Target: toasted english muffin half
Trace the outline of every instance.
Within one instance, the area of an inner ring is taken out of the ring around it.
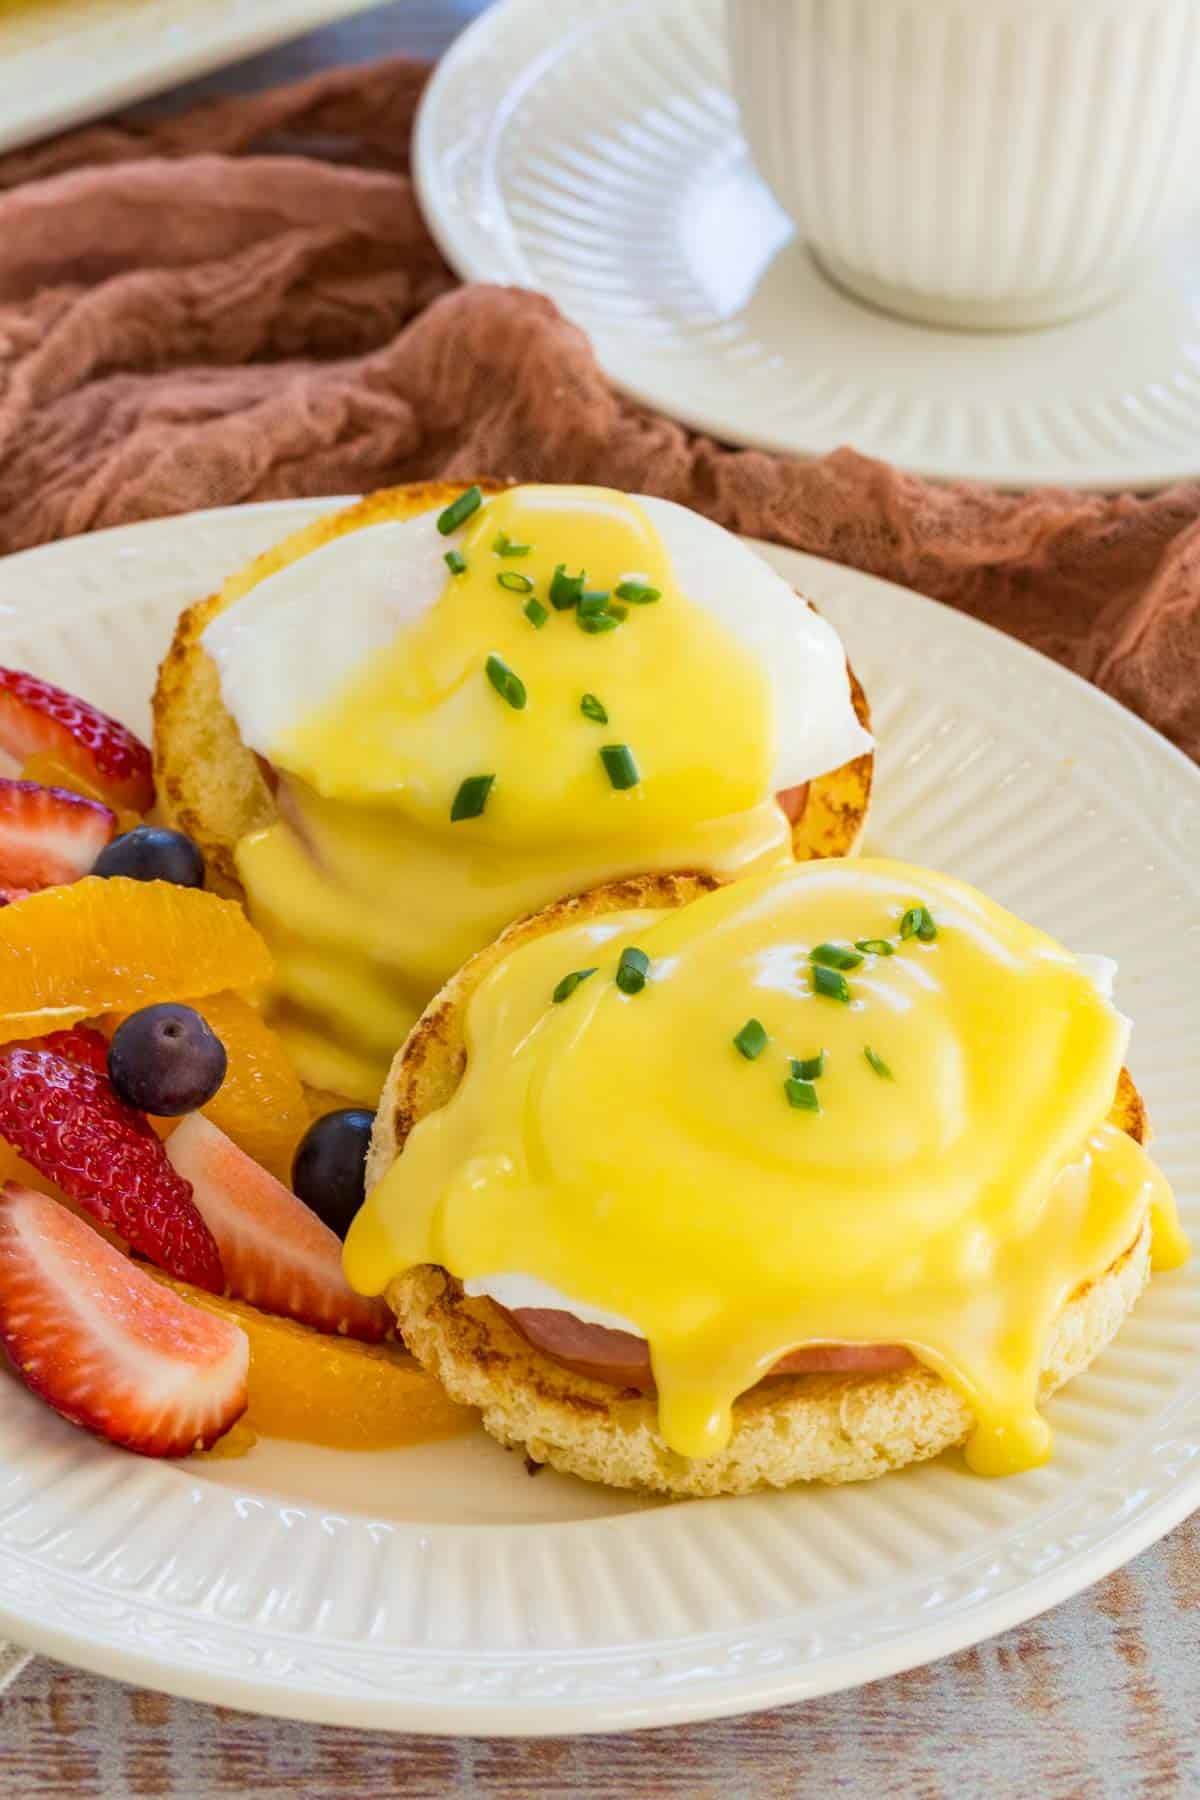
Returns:
[[[733,1435],[725,1451],[693,1461],[672,1453],[659,1432],[655,1399],[577,1373],[528,1343],[495,1301],[465,1297],[461,1284],[442,1268],[423,1264],[392,1282],[386,1293],[408,1347],[456,1400],[480,1408],[485,1429],[502,1443],[568,1473],[617,1487],[682,1497],[730,1495],[805,1481],[832,1483],[871,1479],[964,1442],[974,1419],[952,1387],[923,1365],[887,1374],[770,1376],[735,1401]],[[706,874],[654,874],[615,882],[552,905],[515,923],[463,967],[431,1002],[394,1061],[379,1107],[367,1170],[368,1192],[391,1167],[416,1122],[451,1099],[466,1067],[464,1024],[471,995],[496,964],[524,941],[605,912],[683,905],[719,885]],[[1078,1289],[1063,1308],[1051,1334],[1041,1380],[1043,1397],[1083,1370],[1115,1335],[1149,1278],[1150,1226],[1147,1216],[1133,1242],[1100,1278]],[[1150,1132],[1143,1100],[1127,1072],[1122,1071],[1109,1117],[1140,1143]]]
[[[169,824],[193,837],[206,855],[210,884],[219,891],[241,897],[233,850],[244,835],[272,824],[277,808],[257,758],[242,742],[236,723],[223,704],[217,670],[200,641],[209,622],[261,581],[336,538],[373,525],[400,520],[447,505],[470,483],[419,482],[374,493],[347,509],[326,515],[288,537],[227,580],[220,591],[183,612],[160,672],[153,701],[155,775],[160,808]],[[859,839],[868,809],[874,758],[868,753],[812,781],[793,807],[793,845],[797,860],[850,854]],[[867,698],[851,669],[852,700],[860,723],[870,728]],[[496,493],[506,484],[493,479],[476,478],[485,493]]]

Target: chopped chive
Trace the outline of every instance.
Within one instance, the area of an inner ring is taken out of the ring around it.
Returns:
[[[618,597],[633,604],[644,605],[653,603],[660,599],[661,591],[651,586],[632,580],[626,580],[619,583],[615,591]]]
[[[599,753],[612,787],[618,790],[626,790],[635,787],[640,782],[640,775],[634,756],[626,744],[603,746]]]
[[[545,624],[549,617],[549,611],[535,598],[530,598],[522,609],[525,616],[534,627],[540,630]]]
[[[907,910],[903,916],[900,926],[900,935],[902,940],[906,940],[915,935],[922,941],[929,942],[936,938],[937,930],[931,914],[925,906],[917,905]]]
[[[474,485],[462,493],[437,517],[437,528],[440,534],[444,536],[453,534],[482,504],[482,491],[478,485]]]
[[[821,1077],[824,1072],[826,1050],[821,1049],[814,1057],[800,1059],[790,1058],[792,1077],[797,1080],[812,1082]]]
[[[524,710],[528,696],[524,683],[500,657],[492,654],[487,657],[485,667],[487,678],[494,689],[514,710]]]
[[[558,564],[555,569],[550,588],[550,600],[556,610],[569,610],[577,605],[582,593],[586,576],[582,568],[577,576],[569,576],[566,572],[565,564]]]
[[[857,967],[863,962],[863,956],[858,952],[827,942],[814,947],[809,953],[809,961],[836,970],[849,970]]]
[[[580,711],[587,718],[599,724],[607,724],[609,720],[608,712],[601,701],[593,693],[585,693],[582,697],[580,703]]]
[[[628,947],[622,951],[615,977],[617,985],[621,991],[627,995],[635,995],[644,988],[650,963],[649,957],[640,948]]]
[[[868,1045],[864,1049],[865,1059],[876,1074],[884,1079],[890,1080],[894,1079],[891,1069],[872,1047]]]
[[[473,775],[464,779],[458,788],[450,813],[451,823],[478,817],[484,812],[490,792],[495,780],[494,774]]]
[[[882,956],[890,956],[895,953],[894,948],[889,939],[867,939],[863,940],[856,940],[856,948],[866,954],[872,954]]]
[[[530,578],[518,572],[505,570],[499,572],[496,576],[497,583],[507,591],[522,594],[528,594],[533,591],[534,583]]]
[[[609,614],[614,618],[623,622],[628,616],[628,608],[618,603],[610,603],[608,610]]]
[[[848,1004],[851,998],[850,990],[843,974],[818,963],[812,968],[813,987],[814,993]]]
[[[500,532],[493,541],[492,547],[495,554],[501,557],[522,557],[530,553],[532,545],[514,542],[506,533]]]
[[[586,615],[578,614],[578,623],[584,632],[591,635],[597,635],[617,629],[621,620],[609,610]]]
[[[795,1109],[818,1113],[822,1110],[816,1088],[810,1081],[790,1076],[784,1083],[784,1090],[790,1106]]]
[[[592,590],[580,592],[578,601],[578,608],[581,616],[594,616],[609,609],[608,604],[611,597],[610,592],[606,590]]]
[[[768,1043],[768,1034],[758,1018],[750,1017],[732,1039],[733,1045],[746,1060],[753,1061],[762,1053]]]
[[[918,926],[917,933],[919,940],[923,942],[930,942],[937,938],[937,928],[934,920],[928,909],[923,909],[923,918]]]
[[[595,966],[589,968],[572,971],[563,977],[553,991],[552,999],[555,1004],[560,1004],[566,1001],[582,983],[596,972]]]
[[[444,560],[454,576],[459,576],[466,572],[468,566],[465,558],[456,549],[445,553]]]

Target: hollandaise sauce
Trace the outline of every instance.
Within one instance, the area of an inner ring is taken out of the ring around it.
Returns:
[[[240,844],[236,862],[255,918],[275,951],[280,1026],[309,1082],[373,1102],[394,1052],[424,1004],[448,975],[514,917],[569,892],[633,871],[700,866],[732,879],[778,866],[790,857],[790,831],[770,789],[776,725],[764,662],[681,590],[657,530],[635,500],[608,490],[527,486],[481,501],[477,489],[445,513],[440,598],[403,627],[327,701],[262,748],[280,781],[278,821]]]
[[[823,1343],[903,1346],[954,1386],[976,1416],[967,1456],[978,1472],[1014,1472],[1045,1460],[1051,1435],[1038,1409],[1039,1378],[1052,1322],[1074,1291],[1106,1272],[1136,1241],[1149,1211],[1159,1267],[1186,1257],[1168,1186],[1143,1149],[1108,1120],[1126,1046],[1127,1026],[1084,965],[1050,939],[962,884],[897,862],[812,863],[724,888],[675,911],[612,915],[522,943],[486,977],[468,1004],[466,1072],[452,1100],[422,1120],[352,1226],[344,1263],[352,1285],[373,1295],[409,1266],[436,1263],[472,1285],[530,1276],[591,1317],[617,1318],[648,1341],[664,1438],[682,1456],[705,1457],[728,1443],[734,1401],[791,1349]]]

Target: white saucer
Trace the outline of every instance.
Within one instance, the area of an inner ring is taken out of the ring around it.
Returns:
[[[352,1454],[263,1439],[247,1457],[163,1465],[113,1449],[70,1426],[0,1370],[0,1636],[111,1676],[221,1704],[342,1724],[444,1733],[538,1735],[668,1724],[774,1705],[866,1682],[965,1647],[1060,1602],[1144,1549],[1200,1504],[1200,1259],[1153,1283],[1111,1348],[1047,1407],[1057,1446],[1047,1467],[1001,1482],[971,1476],[955,1454],[870,1484],[665,1505],[542,1471],[537,1480],[482,1432],[409,1450]],[[870,697],[880,749],[867,848],[951,869],[1073,945],[1119,958],[1118,997],[1135,1021],[1131,1066],[1156,1122],[1156,1155],[1176,1188],[1185,1224],[1200,1239],[1200,976],[1196,846],[1200,841],[1200,771],[1096,688],[970,618],[849,569],[764,546],[769,561],[835,621]],[[146,731],[154,674],[181,606],[216,587],[228,572],[339,503],[320,499],[233,508],[112,529],[10,557],[0,564],[0,661],[58,680]]]
[[[1010,488],[1048,484],[1143,490],[1200,474],[1200,225],[1148,274],[1142,287],[1092,317],[1032,334],[959,333],[909,325],[847,298],[822,275],[750,164],[729,89],[720,0],[639,0],[602,7],[589,0],[499,0],[453,45],[427,89],[416,131],[416,168],[425,213],[446,256],[465,278],[522,284],[548,293],[589,335],[608,375],[634,396],[725,441],[812,456],[844,444],[935,478],[970,477]]]

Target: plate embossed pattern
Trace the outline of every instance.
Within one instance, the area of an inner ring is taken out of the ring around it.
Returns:
[[[774,1704],[880,1676],[973,1642],[1073,1593],[1161,1535],[1200,1499],[1199,1276],[1192,1269],[1156,1282],[1113,1348],[1049,1407],[1059,1444],[1051,1466],[1006,1484],[976,1480],[952,1458],[868,1486],[717,1502],[647,1506],[545,1473],[531,1483],[518,1461],[481,1439],[373,1458],[265,1444],[249,1460],[156,1466],[105,1448],[60,1422],[8,1379],[0,1379],[0,1630],[66,1659],[199,1698],[338,1722],[444,1732],[542,1733],[659,1723]],[[1193,848],[1200,830],[1200,777],[1178,753],[1105,698],[1012,641],[904,591],[809,558],[772,550],[772,561],[834,616],[875,702],[882,746],[872,846],[953,867],[1075,944],[1122,958],[1118,995],[1138,1022],[1132,1064],[1157,1120],[1159,1148],[1194,1232],[1200,1227],[1200,1132],[1193,1121],[1200,997]],[[334,501],[250,507],[119,529],[0,562],[0,657],[73,684],[143,728],[152,673],[180,603],[212,588],[224,572]]]
[[[732,97],[719,0],[634,0],[598,9],[591,0],[500,0],[457,41],[437,69],[421,108],[415,142],[415,168],[426,215],[450,263],[468,279],[512,282],[546,291],[590,336],[605,371],[637,398],[723,440],[791,453],[819,454],[845,444],[935,478],[971,478],[1014,488],[1042,484],[1146,489],[1200,473],[1200,225],[1145,271],[1137,290],[1095,314],[1048,330],[1016,334],[937,331],[885,316],[842,295],[822,276],[750,162]]]

